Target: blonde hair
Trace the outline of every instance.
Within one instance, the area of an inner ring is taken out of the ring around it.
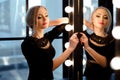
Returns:
[[[37,22],[36,21],[37,13],[39,9],[40,7],[41,9],[41,7],[46,9],[47,10],[44,6],[33,6],[35,7],[31,7],[27,12],[26,17],[26,23],[28,27],[33,28],[33,27]]]
[[[112,20],[112,17],[110,11],[105,7],[101,6],[97,8],[92,12],[91,19],[91,23],[92,21],[92,19],[94,14],[98,9],[102,9],[106,10],[106,11],[108,14],[108,19],[109,21],[107,27],[105,28],[105,32],[109,32]]]

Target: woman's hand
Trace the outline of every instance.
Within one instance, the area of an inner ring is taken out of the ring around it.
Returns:
[[[79,34],[83,35],[80,37],[80,41],[81,43],[84,47],[85,48],[89,47],[88,40],[87,36],[83,33],[82,32]]]
[[[76,47],[79,41],[79,39],[77,37],[77,33],[74,33],[69,39],[70,44],[68,48],[59,56],[55,58],[54,57],[53,64],[53,70],[54,70],[62,64],[70,55],[74,50]]]
[[[64,18],[59,18],[55,20],[51,20],[49,24],[49,26],[54,26],[62,24],[66,24],[69,23],[69,18],[67,17],[62,17]]]
[[[77,36],[78,33],[74,33],[70,38],[69,41],[70,43],[69,48],[74,50],[79,42],[79,40]]]

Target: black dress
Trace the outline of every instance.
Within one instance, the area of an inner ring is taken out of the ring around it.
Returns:
[[[28,80],[52,80],[53,78],[53,74],[52,69],[53,65],[53,61],[52,59],[54,58],[55,54],[55,50],[51,43],[52,43],[52,42],[55,38],[59,36],[64,29],[65,24],[61,24],[63,25],[60,25],[54,28],[50,31],[44,34],[44,37],[40,39],[35,38],[30,36],[31,37],[26,37],[22,43],[21,46],[22,52],[26,59],[29,67],[29,73]],[[48,48],[44,48],[42,47],[46,46],[46,44],[47,44],[50,43],[50,45]]]
[[[84,74],[86,76],[87,80],[110,80],[110,77],[113,72],[113,71],[110,66],[110,62],[113,57],[114,57],[115,53],[115,41],[113,37],[111,36],[113,35],[109,35],[105,38],[99,37],[101,36],[97,36],[93,33],[92,35],[89,35],[86,31],[85,33],[87,36],[89,40],[89,44],[91,48],[92,48],[97,52],[106,57],[107,61],[107,67],[104,68],[97,64],[98,63],[93,63],[95,62],[93,58],[87,53],[87,52],[86,50],[87,61],[86,68]],[[90,39],[94,40],[96,42],[102,44],[106,44],[103,46],[97,46],[93,44],[90,40]],[[99,39],[98,41],[96,40]]]

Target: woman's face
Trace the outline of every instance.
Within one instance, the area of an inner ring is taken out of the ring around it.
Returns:
[[[36,23],[37,26],[36,27],[40,29],[44,29],[48,27],[49,23],[49,18],[47,10],[43,7],[40,7],[37,14],[37,19],[36,17],[37,25]]]
[[[98,9],[93,13],[92,20],[94,27],[101,28],[103,29],[106,28],[109,22],[109,17],[107,11],[105,9],[99,8],[101,9]]]

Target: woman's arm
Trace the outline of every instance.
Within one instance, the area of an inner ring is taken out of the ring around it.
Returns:
[[[54,70],[62,64],[70,55],[74,50],[76,47],[79,41],[77,37],[77,33],[74,33],[70,38],[69,40],[70,44],[70,46],[59,56],[53,60],[53,70]]]
[[[69,18],[67,17],[62,17],[64,18],[59,18],[55,20],[51,20],[49,24],[49,26],[54,26],[62,24],[69,23]]]
[[[85,45],[84,46],[85,49],[91,57],[95,60],[97,64],[101,65],[102,67],[106,67],[107,65],[107,61],[106,57],[100,54],[90,47],[88,43],[88,39],[86,35],[83,33],[81,33],[82,35],[81,39],[80,37],[80,42]]]
[[[101,55],[93,49],[90,47],[89,47],[85,48],[85,49],[89,54],[96,62],[97,63],[103,67],[106,67],[107,65],[107,60],[105,56]]]
[[[85,25],[90,29],[93,31],[94,30],[93,25],[92,23],[84,19],[83,21],[84,25]]]

